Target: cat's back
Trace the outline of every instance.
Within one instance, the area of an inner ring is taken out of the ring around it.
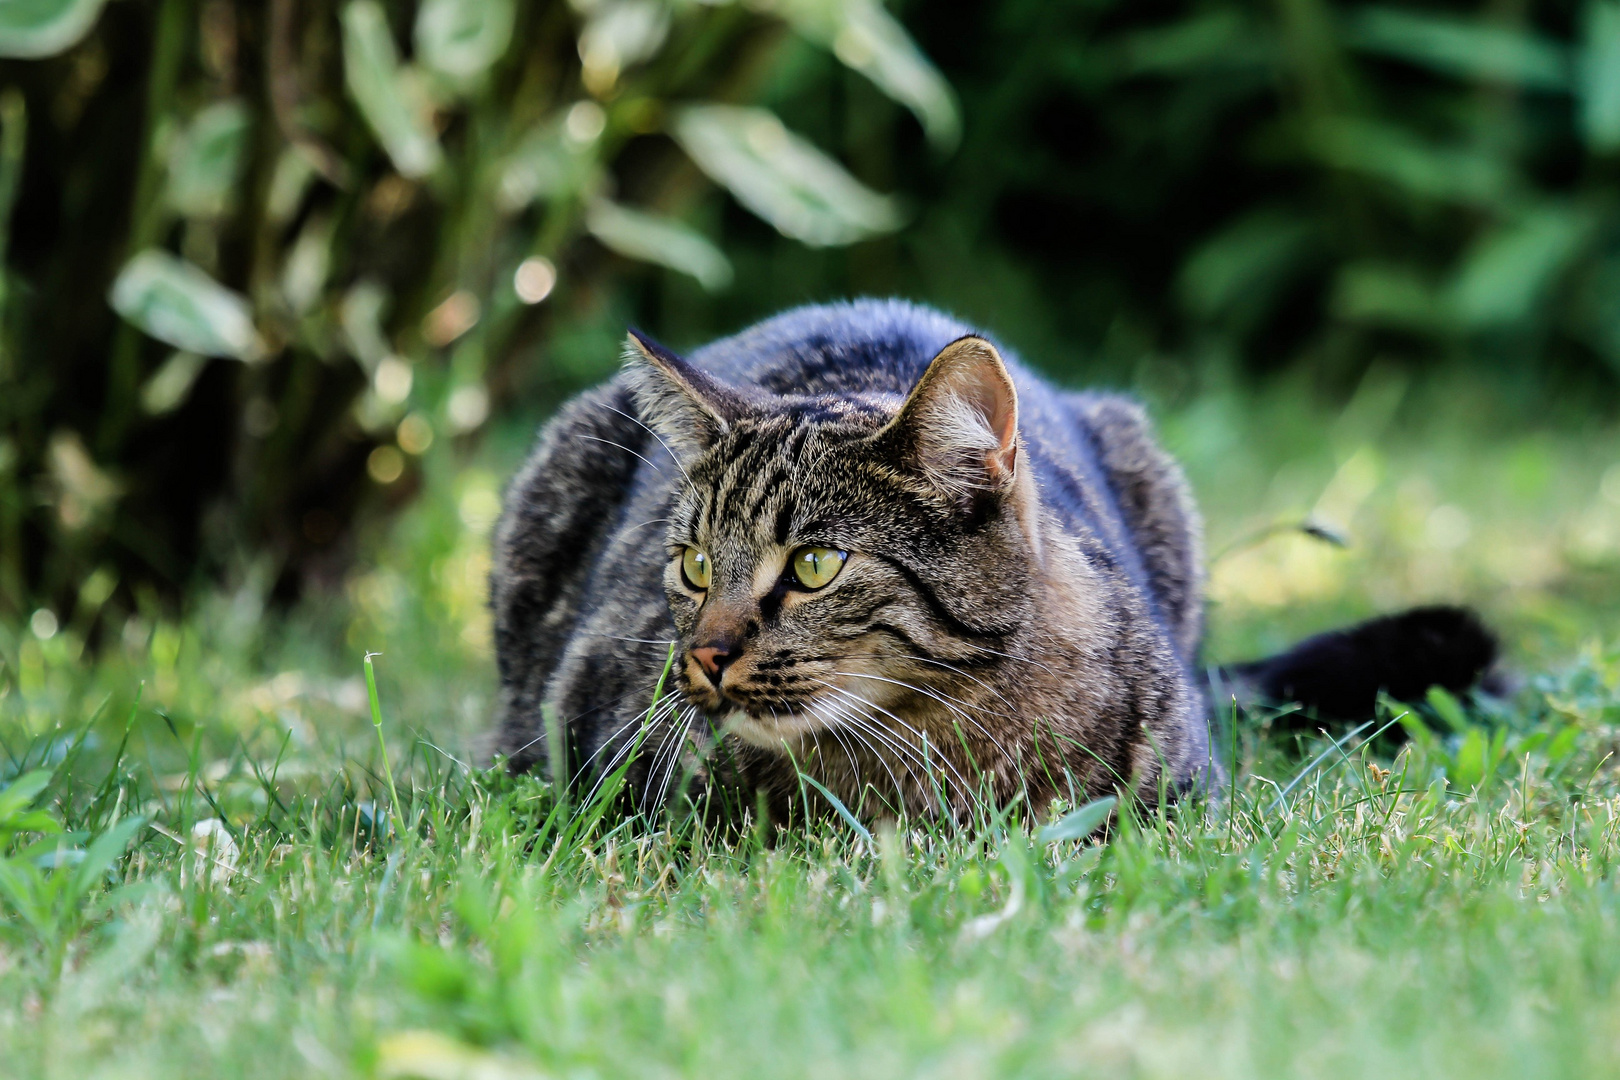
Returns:
[[[821,397],[886,394],[900,401],[914,388],[934,357],[951,342],[972,334],[994,342],[1017,388],[1020,432],[1042,471],[1052,463],[1080,469],[1095,461],[1102,442],[1124,433],[1118,421],[1127,414],[1142,415],[1132,402],[1113,393],[1065,393],[1028,368],[992,335],[932,308],[898,300],[864,299],[794,308],[694,351],[689,360],[699,369],[727,383],[759,387],[770,394]],[[1065,502],[1061,484],[1052,494],[1061,505]]]
[[[951,342],[972,334],[994,342],[1017,388],[1021,423],[1026,439],[1039,442],[1059,456],[1083,455],[1090,445],[1075,425],[1086,426],[1085,416],[1076,414],[1066,395],[1029,369],[992,334],[930,307],[894,299],[860,299],[791,309],[696,350],[689,357],[695,367],[728,383],[757,386],[772,394],[813,396],[886,393],[904,397],[915,386],[934,357]],[[1088,398],[1114,397],[1094,394]]]

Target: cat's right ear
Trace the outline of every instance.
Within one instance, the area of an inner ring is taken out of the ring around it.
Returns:
[[[747,403],[741,392],[699,370],[633,327],[629,332],[624,353],[625,372],[642,421],[655,433],[678,459],[688,460],[701,454],[747,411]]]
[[[892,441],[906,462],[944,492],[958,497],[1009,490],[1015,481],[1019,456],[1017,396],[1013,381],[996,347],[985,338],[969,335],[951,342],[935,356],[895,418],[878,436]]]

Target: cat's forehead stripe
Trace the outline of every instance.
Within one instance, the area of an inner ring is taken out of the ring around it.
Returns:
[[[892,413],[891,402],[801,400],[779,413],[742,420],[723,434],[700,469],[694,470],[689,519],[693,536],[705,543],[717,543],[716,533],[746,538],[745,543],[759,548],[786,544],[794,538],[794,521],[820,488],[817,463],[836,447],[872,434]]]
[[[726,524],[747,520],[741,509],[750,486],[750,481],[757,479],[759,472],[771,455],[756,449],[755,453],[739,454],[729,464],[722,476],[719,486],[720,522]]]
[[[779,461],[767,472],[762,470],[754,484],[749,501],[742,511],[740,521],[758,522],[763,515],[767,503],[775,493],[784,491],[789,482],[790,474],[787,465]]]
[[[736,520],[743,513],[740,503],[759,480],[763,472],[777,461],[779,454],[770,429],[773,425],[738,425],[713,452],[723,463],[710,484],[709,514],[704,524],[711,527],[721,522]]]

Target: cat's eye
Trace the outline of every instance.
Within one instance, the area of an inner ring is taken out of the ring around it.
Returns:
[[[839,573],[847,558],[847,552],[823,547],[802,547],[793,553],[790,563],[794,576],[801,585],[808,589],[818,589],[830,583]]]
[[[706,554],[692,547],[686,547],[683,552],[681,566],[686,583],[695,590],[701,591],[709,589],[711,577],[711,569],[710,562]]]

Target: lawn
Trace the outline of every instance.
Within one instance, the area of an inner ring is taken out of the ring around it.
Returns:
[[[1620,764],[1620,641],[1611,614],[1620,598],[1620,432],[1582,410],[1444,377],[1418,383],[1376,366],[1345,406],[1324,404],[1302,381],[1178,391],[1150,385],[1167,443],[1184,459],[1209,517],[1211,661],[1242,658],[1343,620],[1433,598],[1477,603],[1502,631],[1517,689],[1509,701],[1389,703],[1378,740],[1341,742],[1249,721],[1221,746],[1237,768],[1231,798],[1123,820],[1107,844],[1085,844],[1013,807],[959,830],[924,822],[868,832],[837,820],[776,835],[708,832],[680,820],[619,822],[559,804],[545,782],[482,771],[475,739],[488,714],[493,676],[483,598],[486,538],[524,432],[490,439],[472,464],[435,448],[423,497],[385,534],[373,536],[342,594],[267,614],[256,572],[200,599],[181,623],[150,613],[107,635],[91,660],[82,639],[98,599],[88,584],[75,611],[0,634],[0,988],[0,1073],[21,1076],[817,1077],[976,1076],[1583,1076],[1620,1073]],[[387,768],[374,731],[360,658],[375,659]],[[1270,526],[1311,520],[1345,536],[1346,548]]]

